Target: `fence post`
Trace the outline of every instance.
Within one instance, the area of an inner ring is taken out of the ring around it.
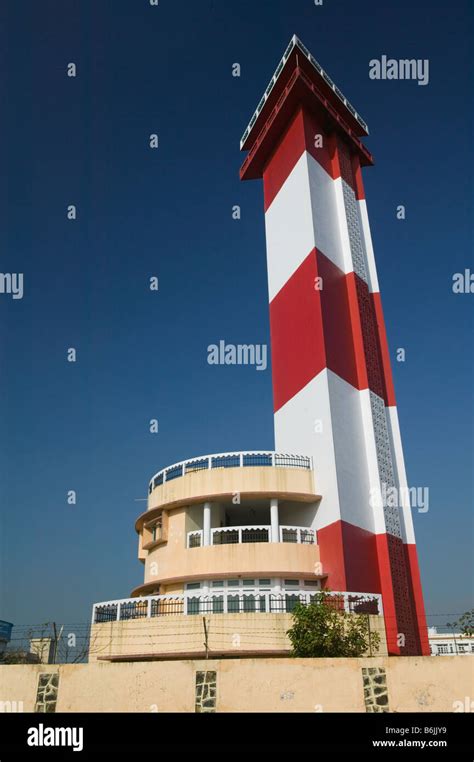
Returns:
[[[121,603],[118,603],[117,606],[117,614],[116,621],[120,621],[121,607]]]
[[[348,613],[350,613],[350,610],[349,597],[348,593],[344,593],[343,600],[344,598],[344,611]]]
[[[203,623],[205,638],[204,647],[205,645],[205,658],[208,659],[208,649],[209,651],[208,644],[208,634],[206,618],[204,616],[203,619]]]
[[[383,601],[382,596],[380,593],[377,597],[377,602],[378,612],[380,616],[383,616],[384,614],[383,605]]]

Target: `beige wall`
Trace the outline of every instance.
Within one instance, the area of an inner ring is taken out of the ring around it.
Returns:
[[[298,520],[295,522],[295,517],[294,504],[282,502],[279,506],[279,524],[283,526],[294,526],[295,524],[299,526],[310,527],[314,526],[318,503],[301,503],[303,502],[298,503]]]
[[[109,711],[128,712],[153,711],[153,705],[157,705],[159,711],[175,711],[179,712],[194,711],[194,684],[192,662],[170,662],[116,664],[35,665],[33,670],[25,670],[23,665],[7,667],[0,666],[0,701],[22,701],[25,713],[34,711],[38,677],[39,673],[59,671],[59,682],[57,712],[79,711],[86,712],[105,712]]]
[[[184,531],[187,536],[188,531],[189,532],[195,531],[203,529],[203,505],[191,505],[186,508],[185,523]],[[211,527],[212,525],[212,513],[211,511]],[[214,526],[218,526],[220,524],[214,524]]]
[[[148,511],[161,506],[181,505],[192,502],[201,502],[214,499],[218,500],[219,496],[231,497],[238,493],[256,497],[270,496],[285,499],[298,499],[313,502],[317,499],[314,483],[314,473],[309,470],[294,468],[245,467],[241,468],[225,468],[198,471],[173,480],[155,488],[149,496]]]
[[[217,712],[291,712],[300,711],[318,714],[328,712],[365,712],[362,673],[362,667],[382,667],[386,669],[390,712],[454,712],[472,693],[474,659],[471,667],[462,656],[448,657],[378,657],[370,659],[260,659],[192,660],[113,664],[105,663],[54,666],[38,665],[0,666],[0,702],[22,701],[25,713],[34,710],[38,673],[59,670],[58,712],[78,711],[91,712],[117,711],[122,712],[194,712],[195,673],[201,670],[215,670],[217,674]]]
[[[203,620],[202,615],[189,615],[185,617],[178,614],[147,619],[104,623],[93,625],[91,631],[90,662],[107,656],[159,654],[181,652],[202,652],[204,639]],[[206,615],[208,634],[208,644],[210,652],[259,650],[274,651],[291,650],[291,644],[286,634],[293,624],[292,614],[239,613],[241,614],[228,614]],[[383,655],[387,654],[384,620],[381,616],[370,616],[371,631],[380,633],[380,648],[378,654]]]

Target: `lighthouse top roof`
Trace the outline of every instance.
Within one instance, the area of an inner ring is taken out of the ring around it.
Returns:
[[[302,63],[308,72],[314,75],[320,87],[336,107],[342,106],[345,117],[357,134],[361,136],[369,134],[368,125],[356,110],[297,36],[294,34],[270,81],[240,141],[240,150],[246,150],[249,146],[249,138],[257,122],[261,122],[260,116],[265,109],[268,101],[272,102],[280,91],[283,72],[287,69],[288,62],[300,53],[303,55]]]

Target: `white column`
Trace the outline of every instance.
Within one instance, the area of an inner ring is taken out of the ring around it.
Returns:
[[[278,499],[274,498],[276,499],[271,499],[270,504],[271,531],[271,542],[279,542],[280,539],[279,534],[279,520],[278,503]]]
[[[208,547],[211,543],[211,502],[205,502],[203,510],[203,545]]]

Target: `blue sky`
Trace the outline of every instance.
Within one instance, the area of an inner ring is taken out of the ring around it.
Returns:
[[[127,596],[143,577],[133,523],[144,507],[148,479],[162,466],[202,453],[273,447],[271,371],[257,372],[251,367],[208,366],[206,347],[220,339],[235,343],[269,343],[262,186],[238,181],[239,139],[292,34],[297,33],[370,125],[371,136],[365,142],[377,161],[364,178],[391,352],[409,482],[430,489],[430,511],[414,516],[427,611],[439,625],[472,606],[472,294],[452,294],[452,274],[473,266],[469,208],[472,183],[469,98],[471,91],[468,2],[325,1],[319,8],[310,0],[161,1],[156,9],[146,0],[63,0],[4,2],[0,15],[2,125],[0,195],[1,272],[24,272],[24,299],[0,296],[1,490],[1,617],[15,623],[88,622],[93,602]],[[369,61],[382,55],[430,60],[430,85],[422,87],[411,81],[374,81],[369,78]],[[66,205],[77,204],[78,220],[66,220]],[[159,133],[159,150],[148,148],[149,133]],[[66,363],[66,348],[77,348],[77,363]],[[149,292],[148,278],[159,276],[159,293]],[[65,76],[68,62],[78,65],[77,79]],[[406,205],[406,221],[396,221],[396,205]],[[159,435],[149,434],[149,419],[159,419]],[[230,217],[234,203],[243,208],[240,222]],[[397,347],[406,349],[406,362],[394,362]],[[77,490],[77,505],[67,504],[67,490]],[[241,78],[230,76],[234,62],[241,64]]]

